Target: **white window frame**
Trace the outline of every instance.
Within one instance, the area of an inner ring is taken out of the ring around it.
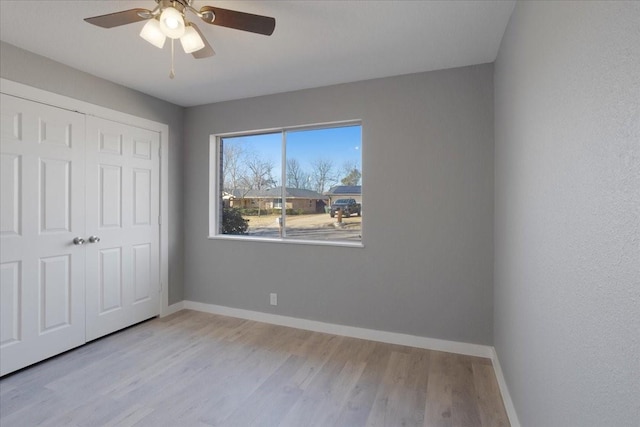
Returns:
[[[209,228],[208,239],[217,240],[226,240],[256,242],[265,242],[325,246],[352,247],[364,247],[364,218],[361,225],[361,239],[357,242],[352,241],[297,239],[282,237],[258,237],[243,235],[221,234],[220,229],[222,210],[222,201],[220,196],[221,186],[220,168],[222,160],[220,146],[221,140],[225,138],[276,133],[283,133],[281,152],[282,159],[281,178],[283,192],[280,199],[285,200],[284,192],[286,180],[286,131],[299,131],[354,126],[358,125],[363,129],[362,119],[322,123],[318,124],[284,127],[246,131],[214,134],[210,135],[209,144]],[[286,212],[282,217],[282,229],[286,230]],[[365,138],[362,134],[360,147],[362,160],[364,157],[362,140]],[[364,202],[364,191],[361,190],[361,197]],[[363,184],[360,189],[364,189]]]

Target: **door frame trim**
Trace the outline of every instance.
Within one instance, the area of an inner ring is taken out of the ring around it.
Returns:
[[[159,261],[160,269],[160,304],[159,311],[161,317],[170,314],[168,303],[169,288],[168,261],[168,226],[169,220],[168,193],[169,128],[168,124],[157,122],[129,114],[37,88],[2,78],[0,78],[0,92],[9,95],[44,104],[51,106],[105,119],[154,131],[160,133],[160,148],[161,152],[160,165],[160,257]]]

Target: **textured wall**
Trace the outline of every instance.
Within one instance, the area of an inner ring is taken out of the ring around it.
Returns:
[[[185,299],[202,302],[354,326],[481,344],[492,344],[493,192],[493,66],[486,65],[389,78],[188,108],[186,112],[185,226]],[[335,247],[208,239],[209,138],[210,134],[346,120],[362,119],[363,129],[364,205],[364,248]],[[269,306],[268,293],[278,291],[278,307]]]
[[[169,125],[169,223],[169,304],[182,301],[183,256],[182,233],[182,160],[183,108],[135,91],[77,70],[0,41],[0,77],[62,95],[129,114]]]
[[[640,422],[640,2],[592,2],[519,2],[510,20],[495,67],[495,170],[495,346],[522,425],[527,427],[616,426],[638,427]]]

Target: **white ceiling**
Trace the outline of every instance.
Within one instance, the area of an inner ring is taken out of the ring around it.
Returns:
[[[208,5],[274,17],[276,21],[275,33],[269,37],[207,24],[192,16],[216,52],[212,58],[196,60],[182,51],[180,44],[176,44],[176,78],[169,80],[170,56],[169,42],[162,51],[137,36],[144,23],[136,23],[111,29],[103,29],[84,22],[83,18],[139,7],[151,10],[155,5],[154,0],[82,1],[54,1],[0,0],[0,40],[78,69],[182,106],[190,106],[388,76],[492,62],[496,57],[500,43],[515,1],[449,1],[308,1],[194,0],[195,9]]]

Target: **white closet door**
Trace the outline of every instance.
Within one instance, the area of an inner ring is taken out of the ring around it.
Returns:
[[[93,117],[87,117],[86,174],[87,195],[86,228],[88,235],[95,235],[101,240],[86,245],[86,340],[91,340],[159,314],[159,138],[158,133]]]
[[[84,246],[72,243],[75,237],[83,238],[85,234],[84,209],[85,205],[84,170],[84,115],[5,95],[0,93],[1,113],[0,169],[0,376],[85,343]]]

